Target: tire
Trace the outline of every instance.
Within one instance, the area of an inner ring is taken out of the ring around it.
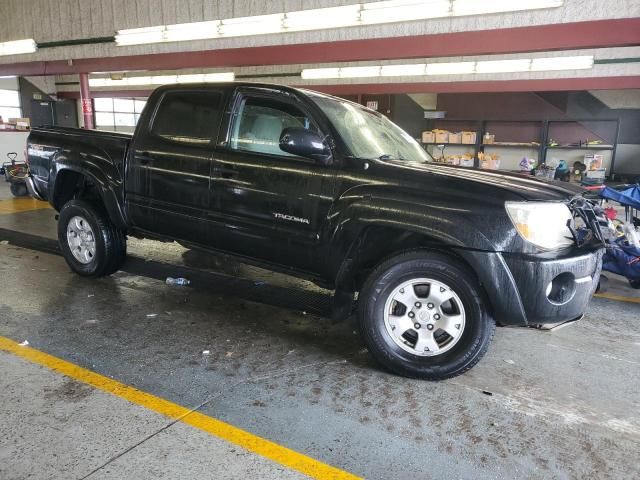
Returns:
[[[22,183],[11,183],[10,186],[10,190],[13,195],[17,197],[21,197],[28,196],[28,192],[26,184]]]
[[[58,238],[61,251],[69,267],[77,274],[88,277],[99,277],[112,274],[120,268],[126,258],[126,235],[112,223],[102,207],[82,200],[71,200],[63,206],[59,214],[58,227]]]
[[[495,321],[488,309],[484,294],[474,274],[462,263],[453,257],[443,253],[418,250],[403,253],[388,259],[377,266],[367,279],[359,296],[358,315],[365,342],[374,359],[391,372],[407,377],[428,380],[441,380],[459,375],[472,368],[485,354],[495,331]],[[418,300],[408,308],[406,297]],[[451,297],[440,304],[439,300]],[[407,321],[412,326],[406,330]]]

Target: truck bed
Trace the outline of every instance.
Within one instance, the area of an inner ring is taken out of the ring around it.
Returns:
[[[131,134],[74,128],[52,127],[40,127],[32,129],[27,141],[27,151],[30,168],[35,184],[42,197],[46,199],[48,195],[49,177],[52,173],[52,162],[61,163],[80,159],[87,160],[93,158],[94,162],[98,161],[112,164],[121,179],[124,169],[124,162],[129,144],[132,138]]]

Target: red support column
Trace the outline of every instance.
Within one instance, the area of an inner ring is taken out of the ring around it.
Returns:
[[[80,85],[80,93],[82,109],[84,121],[84,129],[93,129],[96,127],[94,125],[93,108],[90,90],[89,85],[89,73],[79,73]]]

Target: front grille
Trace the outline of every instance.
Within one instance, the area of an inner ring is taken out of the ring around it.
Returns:
[[[605,241],[605,235],[602,228],[607,226],[607,220],[601,207],[597,204],[581,196],[576,196],[570,201],[568,205],[573,215],[573,219],[569,222],[568,226],[573,236],[576,243],[579,247],[596,243],[604,245]]]

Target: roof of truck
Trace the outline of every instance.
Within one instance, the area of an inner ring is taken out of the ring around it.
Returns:
[[[186,90],[196,88],[204,88],[231,89],[241,87],[249,87],[267,89],[300,94],[307,96],[312,95],[320,96],[354,104],[361,108],[369,110],[364,106],[346,99],[327,94],[322,92],[300,87],[292,87],[286,85],[244,81],[238,82],[232,82],[208,83],[172,84],[158,87],[155,91]]]

